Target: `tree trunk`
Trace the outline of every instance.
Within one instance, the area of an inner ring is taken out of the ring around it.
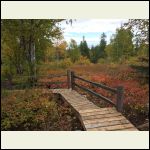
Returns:
[[[32,83],[35,82],[36,78],[36,65],[35,61],[36,63],[35,50],[35,44],[33,36],[33,20],[31,20],[31,29],[29,41],[29,67],[31,79]]]
[[[23,74],[23,69],[22,64],[18,64],[16,67],[16,70],[17,74],[21,74],[19,75]]]

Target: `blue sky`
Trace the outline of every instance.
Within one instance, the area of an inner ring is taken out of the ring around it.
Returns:
[[[100,36],[103,32],[106,34],[107,38],[106,37],[107,43],[109,43],[111,35],[115,33],[116,29],[117,28],[121,26],[121,24],[122,24],[128,21],[127,19],[78,19],[72,22],[74,23],[71,25],[66,24],[65,22],[61,23],[61,27],[63,28],[63,35],[65,40],[66,40],[68,44],[72,38],[73,39],[76,40],[77,44],[79,44],[83,37],[84,35],[86,40],[89,47],[93,46],[91,45],[95,45],[99,44],[100,40]]]

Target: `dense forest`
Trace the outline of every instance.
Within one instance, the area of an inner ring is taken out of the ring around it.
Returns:
[[[56,106],[55,101],[50,102],[45,100],[45,104],[48,104],[48,109],[45,110],[42,102],[29,101],[26,99],[41,99],[41,95],[36,91],[24,92],[24,96],[14,91],[14,93],[12,88],[15,83],[20,83],[27,77],[27,89],[28,91],[30,86],[38,81],[38,76],[66,72],[67,69],[71,69],[89,79],[93,81],[102,83],[110,86],[123,85],[125,89],[124,115],[135,125],[138,126],[146,122],[149,115],[148,107],[149,91],[148,85],[149,77],[149,19],[129,19],[127,23],[122,24],[120,28],[117,28],[115,33],[112,35],[109,43],[107,43],[107,36],[105,32],[98,36],[100,36],[99,44],[89,47],[84,35],[79,45],[78,45],[73,36],[70,42],[66,42],[63,36],[63,30],[60,23],[65,22],[68,26],[72,26],[76,20],[54,19],[41,20],[39,19],[3,19],[1,22],[1,76],[2,98],[7,100],[2,102],[2,130],[75,130],[76,126],[82,130],[81,124],[76,122],[78,122],[77,118],[72,119],[72,124],[78,123],[72,127],[67,124],[63,120],[58,114],[59,112],[64,113],[63,110],[69,110],[65,113],[70,113],[74,116],[69,108],[64,107],[60,108],[61,105]],[[48,128],[49,124],[44,120],[47,116],[47,114],[54,117],[48,118],[53,122],[57,122],[57,126],[56,124],[51,125],[51,128]],[[43,112],[39,111],[35,114],[32,110],[40,107]],[[12,100],[17,101],[13,107],[12,105]],[[18,103],[18,99],[22,99],[22,103]],[[108,95],[102,91],[98,91],[105,95]],[[44,79],[47,84],[49,79]],[[97,105],[101,105],[96,100]],[[14,111],[18,107],[18,112]],[[67,117],[64,119],[69,122]],[[25,109],[23,105],[28,106]],[[53,109],[58,107],[57,111]],[[142,130],[148,130],[146,127]],[[45,124],[44,127],[40,124]]]

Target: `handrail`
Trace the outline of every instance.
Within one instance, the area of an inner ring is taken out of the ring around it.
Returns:
[[[111,104],[115,106],[117,105],[114,103],[109,99],[91,90],[82,86],[75,83],[74,82],[75,86],[76,86],[94,95],[98,97]]]
[[[112,88],[103,84],[94,82],[92,81],[90,81],[86,79],[84,79],[76,75],[75,75],[73,71],[67,70],[67,74],[57,74],[45,76],[40,75],[36,77],[45,77],[52,78],[56,77],[67,76],[67,81],[65,82],[61,81],[63,82],[53,81],[55,82],[46,82],[49,84],[56,84],[67,83],[69,89],[74,89],[75,87],[76,86],[81,89],[86,91],[102,99],[111,104],[117,108],[117,110],[121,112],[123,107],[123,92],[124,90],[122,86],[119,86],[115,88]],[[93,85],[104,89],[112,92],[116,94],[117,95],[116,102],[117,103],[115,103],[108,98],[105,97],[100,94],[93,91],[87,88],[76,83],[75,84],[75,79],[76,79],[89,83]],[[25,76],[28,77],[35,77],[33,76]]]
[[[52,78],[56,77],[67,76],[67,74],[58,74],[60,75],[55,74],[51,74],[49,75],[38,75],[35,77],[47,77]],[[21,77],[19,78],[28,77],[34,77],[36,76],[31,76],[26,75],[22,76],[18,76],[14,78],[16,78]]]
[[[87,80],[82,78],[75,75],[73,76],[78,79],[92,84],[98,87],[100,87],[106,90],[108,90],[114,93],[118,92],[117,91],[117,89],[109,87],[105,85],[98,83]]]
[[[45,82],[40,81],[32,83],[32,85],[36,85],[37,86],[47,84],[57,84],[55,85],[61,84],[68,83],[68,81],[56,81],[50,82],[50,81],[43,83]],[[27,78],[31,77],[29,78],[34,78],[34,76],[25,75],[23,76],[19,76],[14,78],[14,80],[17,78],[21,78],[25,80],[20,80],[24,82],[23,84],[21,83],[15,83],[15,84],[12,82],[11,86],[22,85],[26,85],[27,83],[26,84]],[[66,76],[67,78],[67,74],[53,74],[49,75],[38,75],[36,76],[38,80],[38,77],[47,77],[49,79],[53,78],[58,77]]]
[[[117,88],[112,88],[102,84],[94,82],[87,80],[75,75],[73,71],[68,70],[67,72],[68,80],[68,88],[70,88],[74,90],[75,86],[76,86],[82,89],[83,90],[84,90],[102,99],[113,105],[117,108],[117,110],[121,112],[123,108],[123,94],[124,88],[121,86],[115,87]],[[116,102],[117,103],[115,103],[109,99],[103,96],[98,93],[95,92],[91,90],[76,83],[75,84],[75,79],[78,79],[86,82],[96,86],[112,92],[116,94],[117,95]]]

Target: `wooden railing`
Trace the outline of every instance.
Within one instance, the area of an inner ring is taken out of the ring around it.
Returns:
[[[123,96],[124,88],[121,86],[116,87],[118,88],[112,88],[103,84],[95,82],[90,81],[86,79],[80,77],[76,75],[75,74],[73,71],[67,70],[67,74],[58,74],[52,75],[54,74],[46,76],[44,75],[37,76],[37,78],[43,77],[52,78],[65,76],[67,77],[67,81],[59,81],[47,82],[45,83],[52,84],[60,84],[67,83],[68,89],[73,89],[74,91],[75,87],[77,87],[99,98],[100,98],[108,103],[109,103],[117,108],[117,110],[121,112],[123,108]],[[76,79],[79,80],[84,81],[82,82],[90,83],[90,84],[99,88],[101,88],[108,91],[112,92],[117,95],[116,102],[115,104],[112,100],[108,99],[110,98],[105,97],[102,95],[92,90],[87,88],[82,85],[77,84],[75,81]],[[35,84],[37,87],[39,83],[40,85],[40,82],[36,82]],[[23,76],[26,77],[31,77],[29,76]]]
[[[51,74],[53,75],[43,76],[45,75],[41,76],[37,76],[40,77],[48,77],[46,78],[50,79],[58,77],[62,77],[66,76],[67,78],[67,74]],[[52,82],[46,82],[49,84],[62,84],[67,83],[68,85],[67,81],[54,81]]]
[[[118,111],[121,112],[123,108],[123,96],[124,88],[121,86],[116,87],[118,88],[112,88],[100,83],[90,81],[82,78],[76,75],[75,74],[73,71],[68,70],[67,72],[68,88],[70,88],[74,90],[75,88],[76,87],[77,87],[99,98],[100,98],[108,103],[109,103],[117,108]],[[108,99],[110,98],[105,97],[100,94],[95,92],[90,89],[87,89],[89,88],[82,86],[84,85],[80,85],[75,82],[76,78],[78,80],[84,81],[82,82],[90,83],[90,84],[103,89],[108,91],[112,92],[117,95],[116,102],[115,104],[112,100]]]
[[[53,84],[58,85],[66,83],[67,85],[67,80],[65,81],[50,81],[46,82],[38,81],[38,79],[42,79],[42,78],[46,77],[46,79],[50,79],[58,77],[67,77],[67,74],[52,74],[48,75],[37,75],[36,78],[33,76],[17,76],[14,78],[13,79],[11,82],[11,83],[8,84],[8,80],[2,81],[1,83],[1,87],[3,88],[10,89],[14,89],[18,87],[19,87],[19,89],[25,88],[29,88],[31,85],[31,87],[36,86],[51,85]],[[20,80],[19,82],[17,81],[18,82],[14,81],[17,80],[15,79]]]

